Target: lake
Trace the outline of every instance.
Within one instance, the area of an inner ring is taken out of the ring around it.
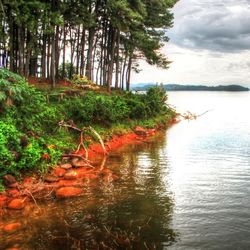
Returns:
[[[6,234],[0,231],[0,249],[15,247],[23,249],[156,249],[250,249],[250,243],[250,117],[247,109],[250,103],[250,92],[169,92],[169,103],[181,112],[189,111],[198,115],[203,114],[195,120],[189,121],[183,121],[171,127],[168,131],[160,133],[150,140],[142,144],[125,146],[108,157],[105,165],[116,173],[121,178],[114,182],[106,182],[99,180],[91,181],[86,187],[84,196],[78,198],[61,201],[52,200],[45,204],[39,203],[40,209],[34,207],[28,211],[12,212],[4,219],[3,223],[19,221],[23,226],[16,234]]]
[[[250,103],[250,93],[222,92],[175,92],[169,94],[169,102],[175,105],[178,110],[188,110],[200,114],[208,110],[210,111],[194,121],[180,123],[169,130],[167,134],[167,145],[165,149],[165,153],[168,160],[169,175],[165,179],[173,193],[174,201],[172,226],[179,234],[179,241],[171,249],[250,249],[250,200],[250,116],[246,113]]]

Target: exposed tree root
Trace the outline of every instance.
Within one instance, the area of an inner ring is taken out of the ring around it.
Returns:
[[[103,150],[103,152],[106,156],[107,153],[104,143],[101,137],[98,133],[94,128],[90,126],[88,127],[84,127],[81,129],[76,126],[72,120],[66,122],[63,120],[58,123],[58,124],[61,128],[62,127],[70,128],[79,132],[80,132],[80,142],[77,148],[76,153],[80,151],[81,147],[85,150],[85,158],[88,159],[88,151],[84,144],[84,133],[90,133],[92,136],[93,137],[98,139],[99,143],[100,143]]]

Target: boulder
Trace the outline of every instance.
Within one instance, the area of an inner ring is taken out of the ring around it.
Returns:
[[[25,203],[23,199],[14,199],[11,201],[10,202],[7,207],[10,209],[17,210],[21,210],[25,207]]]
[[[16,189],[12,189],[7,191],[7,195],[10,197],[15,198],[20,196],[20,191],[19,191]]]
[[[73,180],[78,178],[78,173],[77,172],[73,170],[70,170],[66,172],[64,176],[64,179],[67,180]]]
[[[44,181],[50,183],[57,182],[59,180],[58,177],[57,177],[53,175],[47,175],[44,179]]]
[[[73,197],[77,196],[81,194],[83,190],[81,188],[71,187],[61,187],[63,188],[59,188],[56,192],[56,197],[60,199]]]
[[[71,162],[72,162],[73,167],[77,168],[86,166],[86,162],[75,157],[76,158],[73,158]]]
[[[13,175],[8,174],[6,175],[4,175],[3,178],[4,184],[8,187],[13,187],[17,186],[17,182],[15,178],[16,177],[11,176]]]
[[[57,167],[59,168],[54,169],[53,174],[58,177],[63,177],[65,175],[66,171],[65,169],[61,168]]]
[[[71,168],[72,168],[72,164],[68,163],[64,163],[66,164],[61,164],[60,167],[67,170]]]
[[[17,222],[16,223],[12,223],[8,224],[3,227],[4,232],[9,233],[13,233],[20,229],[22,227],[21,223]]]
[[[147,132],[146,129],[143,128],[139,126],[137,126],[134,130],[135,134],[141,136],[147,136]]]
[[[9,199],[5,196],[0,196],[0,208],[5,206],[7,202],[7,199]]]

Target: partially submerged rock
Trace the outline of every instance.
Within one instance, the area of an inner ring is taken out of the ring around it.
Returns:
[[[137,126],[134,130],[135,134],[136,134],[140,136],[147,136],[147,130],[139,126]]]
[[[59,188],[56,192],[56,197],[60,199],[68,198],[73,197],[80,195],[83,191],[81,188],[73,187],[61,187],[63,188]]]
[[[13,223],[10,223],[4,226],[3,228],[4,232],[9,233],[13,233],[20,229],[22,227],[21,223],[17,222]]]
[[[83,160],[79,159],[75,157],[76,158],[73,158],[71,162],[72,162],[73,167],[77,168],[86,166],[86,162]]]
[[[44,182],[45,181],[49,183],[57,182],[59,179],[59,178],[53,175],[48,175],[44,178]]]
[[[8,187],[13,187],[17,186],[17,182],[15,178],[16,177],[11,176],[13,175],[8,174],[6,175],[5,175],[2,177],[5,185]]]
[[[23,199],[14,199],[11,201],[10,202],[7,207],[10,209],[17,210],[22,210],[25,206],[25,200]]]
[[[71,168],[72,168],[72,164],[68,163],[63,163],[65,164],[61,164],[60,167],[67,170]]]
[[[66,172],[64,176],[64,179],[67,180],[73,180],[78,178],[78,173],[77,172],[73,170],[70,170]]]
[[[63,177],[65,175],[66,171],[65,169],[58,167],[54,169],[53,174],[58,177]]]

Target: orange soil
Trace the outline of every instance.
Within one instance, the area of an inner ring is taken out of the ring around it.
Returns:
[[[75,186],[83,188],[86,183],[84,181],[86,180],[88,184],[90,180],[100,179],[100,177],[103,181],[112,182],[120,178],[116,175],[109,169],[105,166],[100,167],[92,168],[87,165],[79,168],[72,168],[66,171],[59,166],[53,169],[52,174],[59,180],[51,183],[40,183],[38,179],[33,177],[29,177],[25,178],[22,182],[18,184],[18,191],[16,188],[12,188],[0,194],[0,214],[2,214],[1,209],[11,208],[12,209],[21,209],[20,201],[15,208],[13,200],[21,199],[27,201],[33,201],[34,196],[29,193],[37,194],[39,191],[47,193],[45,195],[46,198],[48,193],[53,194],[60,188],[65,187],[65,188],[60,190],[65,191],[65,197],[67,197],[67,192],[71,198],[74,194],[71,192]],[[144,129],[140,127],[137,127],[137,133],[128,133],[124,135],[120,136],[113,136],[113,138],[105,144],[106,151],[109,153],[116,150],[124,145],[134,144],[138,144],[142,143],[146,141],[157,132],[155,129]],[[89,161],[93,162],[97,159],[99,159],[105,154],[100,144],[92,144],[88,150]],[[82,150],[78,152],[78,154],[84,156],[86,151]],[[66,179],[67,175],[63,175],[68,172],[68,176],[72,177]],[[36,186],[36,190],[34,190],[34,186]],[[25,205],[29,203],[26,201]],[[170,125],[175,122],[174,120]]]

